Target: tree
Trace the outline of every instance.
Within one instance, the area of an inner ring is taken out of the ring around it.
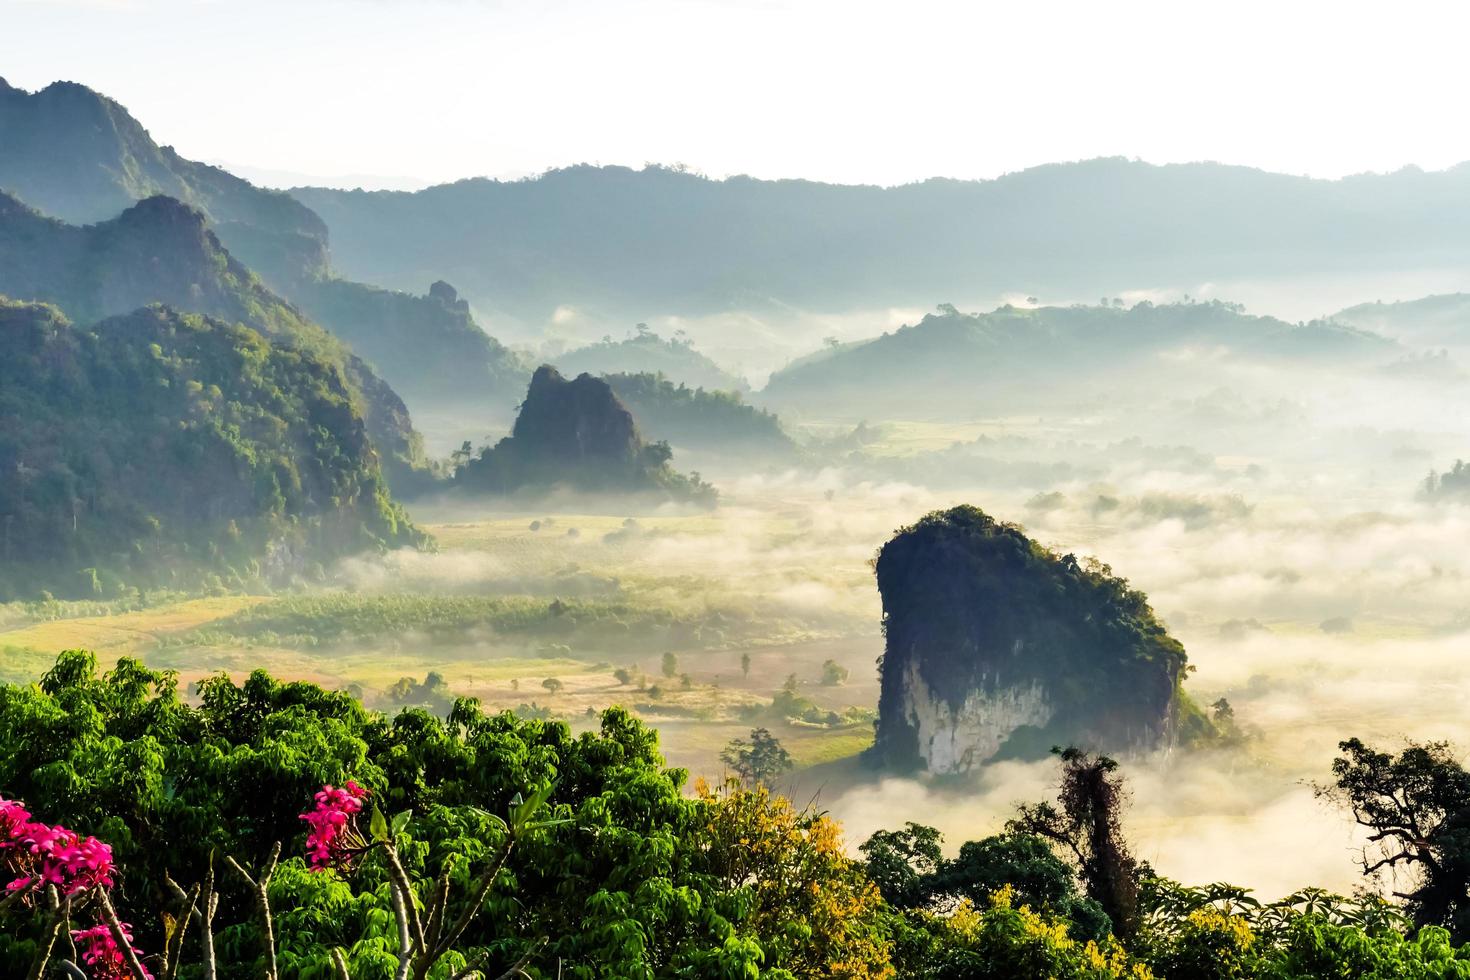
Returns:
[[[844,684],[849,676],[849,670],[832,659],[827,659],[822,666],[822,676],[821,683],[825,686],[838,686]]]
[[[661,670],[664,677],[671,679],[677,675],[678,671],[678,657],[671,651],[663,653],[661,664]]]
[[[1111,926],[1108,916],[1097,902],[1078,893],[1076,880],[1071,870],[1042,838],[1030,834],[1006,833],[963,844],[955,858],[943,862],[925,886],[930,895],[953,899],[965,899],[981,907],[1004,888],[1010,889],[1017,903],[1065,920],[1069,923],[1073,937],[1101,939],[1109,933]]]
[[[135,946],[156,955],[167,948],[166,920],[183,921],[185,901],[165,888],[170,876],[187,891],[207,880],[212,850],[222,892],[214,927],[231,968],[220,979],[265,976],[265,932],[244,881],[224,859],[231,855],[260,884],[276,841],[283,847],[268,890],[281,912],[273,922],[280,977],[339,978],[330,951],[342,949],[354,980],[393,977],[403,948],[419,943],[411,909],[409,943],[401,943],[392,895],[401,889],[380,845],[346,871],[311,872],[302,858],[303,808],[326,783],[341,788],[354,779],[386,810],[398,855],[416,895],[426,938],[472,911],[472,922],[430,977],[453,977],[486,951],[494,955],[486,975],[497,976],[546,936],[534,975],[577,977],[752,976],[770,948],[791,942],[784,934],[764,935],[746,924],[746,886],[731,892],[711,877],[696,829],[711,818],[704,805],[684,795],[680,772],[665,769],[654,733],[618,708],[603,712],[600,725],[577,736],[562,722],[483,713],[471,700],[459,699],[445,718],[415,708],[383,717],[345,695],[302,682],[280,682],[258,670],[240,683],[222,675],[202,681],[198,699],[183,699],[174,676],[125,659],[101,676],[90,654],[64,654],[39,685],[0,685],[0,787],[36,815],[112,845],[117,915],[134,930]],[[541,812],[566,822],[524,839],[509,852],[490,901],[476,900],[482,870],[495,865],[506,839],[503,816],[547,784],[554,787]],[[0,977],[26,977],[47,909],[0,908]],[[450,865],[449,914],[431,923],[442,871]],[[630,943],[626,937],[647,935],[657,922],[657,941]],[[197,930],[191,926],[186,951],[199,950]]]
[[[619,684],[619,685],[626,686],[630,684],[633,679],[633,675],[629,669],[625,667],[620,667],[613,671],[613,675]]]
[[[794,767],[790,755],[777,738],[764,728],[758,728],[751,731],[749,741],[737,738],[730,741],[721,754],[721,760],[747,785],[762,785]]]
[[[743,677],[748,679],[752,662],[750,654],[747,652],[742,653],[740,662]]]
[[[1318,794],[1348,809],[1356,822],[1370,832],[1361,860],[1365,876],[1387,871],[1395,880],[1394,895],[1403,899],[1417,926],[1436,925],[1448,928],[1458,944],[1470,937],[1470,777],[1446,742],[1411,743],[1397,756],[1376,751],[1355,738],[1340,743],[1341,757],[1333,761],[1334,785],[1317,788]]]
[[[844,851],[840,826],[829,817],[811,809],[798,810],[790,801],[761,787],[749,787],[731,779],[717,792],[704,783],[697,784],[698,800],[709,809],[694,833],[706,856],[704,870],[726,889],[740,890],[748,896],[749,910],[743,925],[774,940],[764,945],[766,957],[760,976],[830,980],[890,980],[894,975],[881,894]],[[723,972],[687,974],[691,976],[757,976]]]
[[[1058,799],[1059,808],[1049,803],[1022,806],[1007,828],[1014,832],[1033,834],[1052,843],[1074,862],[1088,896],[1100,905],[1112,923],[1114,934],[1126,942],[1137,932],[1139,870],[1123,836],[1121,816],[1127,798],[1121,777],[1115,774],[1119,766],[1113,759],[1071,747],[1053,750],[1062,763],[1062,776]]]
[[[929,898],[931,879],[942,863],[941,845],[943,838],[937,829],[909,821],[903,830],[892,831],[878,830],[861,845],[858,850],[865,856],[867,875],[888,903],[900,908],[917,908]]]
[[[564,685],[559,679],[553,677],[542,680],[542,687],[548,691],[553,696],[557,694],[563,689]]]

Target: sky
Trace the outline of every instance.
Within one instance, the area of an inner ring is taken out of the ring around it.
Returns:
[[[1462,53],[1470,6],[1457,3],[1187,2],[760,0],[0,0],[0,77],[29,90],[59,79],[82,82],[119,100],[161,141],[188,157],[224,163],[284,182],[411,185],[475,176],[520,176],[575,163],[682,164],[715,177],[734,173],[890,185],[931,177],[986,178],[1044,163],[1104,156],[1135,157],[1157,163],[1213,160],[1322,177],[1416,165],[1437,170],[1470,158],[1462,101],[1470,69]]]

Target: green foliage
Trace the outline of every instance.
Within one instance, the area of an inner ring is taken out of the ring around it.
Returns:
[[[173,677],[125,660],[99,678],[90,654],[65,653],[38,687],[0,686],[0,786],[39,812],[67,814],[69,827],[110,840],[126,876],[119,889],[122,916],[137,926],[143,948],[159,949],[164,872],[186,884],[200,879],[212,847],[254,865],[276,840],[297,854],[304,827],[298,817],[318,787],[357,778],[385,814],[409,811],[403,860],[414,880],[425,880],[450,860],[456,884],[498,841],[497,820],[524,790],[552,786],[546,812],[560,822],[516,848],[459,951],[498,951],[495,960],[506,964],[540,936],[550,940],[532,968],[533,977],[567,977],[777,977],[760,971],[763,938],[742,923],[750,907],[746,884],[722,882],[696,841],[710,804],[686,799],[680,791],[683,772],[662,770],[654,735],[618,709],[605,713],[599,730],[574,737],[564,724],[483,715],[472,701],[457,701],[447,719],[410,709],[392,720],[371,714],[350,698],[303,683],[284,684],[257,672],[240,685],[220,676],[202,684],[197,707],[182,700]],[[295,858],[284,862],[272,888],[285,976],[330,977],[329,946],[347,948],[356,977],[378,977],[393,948],[386,871],[368,860],[347,881],[332,874],[306,874]],[[221,907],[221,954],[239,965],[229,977],[246,977],[260,937],[238,894],[226,892]],[[24,971],[23,961],[0,962],[4,976]]]
[[[879,890],[886,902],[901,909],[918,908],[932,897],[931,881],[943,862],[941,850],[942,835],[934,828],[909,821],[904,830],[892,831],[878,830],[858,848],[865,858],[867,876]]]
[[[0,598],[32,595],[44,588],[62,597],[112,598],[131,585],[172,585],[194,580],[201,569],[225,574],[235,582],[301,575],[308,563],[359,550],[424,542],[389,492],[350,387],[338,367],[311,353],[276,346],[251,329],[154,307],[80,330],[50,306],[0,302],[0,471]]]
[[[966,901],[950,913],[911,912],[893,918],[895,961],[900,976],[942,980],[1153,980],[1147,966],[1132,957],[1111,936],[1099,941],[1074,939],[1065,923],[1018,904],[1010,888],[1002,888],[978,908]]]

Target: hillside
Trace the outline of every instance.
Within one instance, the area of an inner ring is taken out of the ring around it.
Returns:
[[[478,327],[468,309],[435,298],[377,288],[336,276],[331,269],[326,225],[310,209],[282,192],[261,189],[220,169],[184,159],[167,146],[160,147],[122,105],[81,85],[59,82],[32,94],[0,82],[0,188],[32,207],[76,225],[106,222],[140,201],[163,195],[186,204],[204,216],[208,227],[237,260],[351,346],[397,390],[415,402],[502,405],[523,385],[530,368]],[[435,276],[404,288],[420,288]],[[89,315],[68,309],[78,319]]]
[[[393,291],[336,278],[323,278],[298,282],[289,292],[302,310],[346,342],[381,374],[407,402],[417,407],[468,406],[506,413],[530,374],[531,366],[480,328],[465,303],[448,283],[435,282],[425,296]]]
[[[816,411],[839,409],[867,414],[881,410],[903,416],[944,403],[960,407],[1055,403],[1057,378],[1070,379],[1062,394],[1074,397],[1138,369],[1150,367],[1155,388],[1163,378],[1188,378],[1194,353],[1206,354],[1200,361],[1216,371],[1219,359],[1261,365],[1340,366],[1382,363],[1403,352],[1390,340],[1327,320],[1295,326],[1270,317],[1248,316],[1233,305],[1216,302],[1160,305],[1144,302],[1127,309],[1117,306],[1020,308],[1007,306],[986,314],[964,314],[947,305],[916,323],[866,342],[838,345],[801,359],[774,374],[759,397],[763,404]]]
[[[842,311],[925,304],[940,296],[975,302],[1003,291],[1095,296],[1122,288],[1218,281],[1239,277],[1463,265],[1470,250],[1470,167],[1320,180],[1210,163],[1158,166],[1116,158],[1043,166],[979,182],[936,179],[890,188],[734,177],[718,181],[673,169],[576,166],[520,181],[465,180],[412,193],[298,188],[290,192],[324,219],[332,231],[335,260],[347,275],[402,288],[441,277],[456,283],[477,307],[540,323],[561,307],[573,307],[612,324],[667,315],[697,316],[725,311]]]
[[[632,494],[712,506],[716,497],[714,489],[694,476],[679,475],[669,464],[672,454],[667,443],[645,443],[631,414],[606,382],[584,374],[569,381],[548,364],[536,370],[511,434],[464,463],[456,473],[456,483],[470,493],[512,495],[561,487],[584,493]]]
[[[606,374],[601,377],[633,415],[641,429],[651,438],[668,442],[680,447],[727,454],[758,454],[779,459],[796,451],[796,445],[783,429],[777,416],[744,402],[739,391],[708,390],[675,383],[659,374],[639,373],[635,374]]]
[[[312,351],[274,345],[253,329],[155,306],[107,319],[87,328],[74,326],[54,306],[0,301],[0,507],[4,528],[0,599],[35,598],[44,590],[65,598],[116,594],[127,586],[169,585],[196,589],[205,571],[236,585],[249,581],[281,581],[307,573],[311,564],[363,549],[413,544],[423,539],[391,497],[353,394],[338,365]]]
[[[607,338],[600,342],[566,352],[553,359],[557,367],[570,375],[585,373],[596,375],[649,373],[662,375],[677,384],[722,391],[749,391],[749,386],[745,380],[730,373],[695,348],[689,340],[679,337],[664,339],[641,324],[636,334],[618,342]]]
[[[200,212],[169,197],[154,197],[138,203],[110,221],[79,227],[42,215],[12,197],[0,193],[0,293],[20,299],[53,303],[76,322],[85,324],[155,303],[251,327],[285,344],[341,364],[392,479],[406,490],[424,479],[422,449],[402,400],[338,340],[271,291],[223,247]]]
[[[1333,319],[1410,343],[1426,345],[1441,345],[1451,348],[1470,346],[1470,295],[1457,293],[1430,296],[1415,300],[1390,303],[1366,303],[1344,309],[1333,315]]]
[[[74,82],[58,82],[32,94],[0,81],[0,187],[43,211],[73,224],[88,224],[111,218],[137,201],[160,195],[176,198],[206,213],[245,260],[263,269],[279,264],[274,257],[290,252],[298,262],[325,269],[327,228],[317,215],[284,193],[257,188],[221,169],[181,158],[171,147],[159,146],[121,104]]]

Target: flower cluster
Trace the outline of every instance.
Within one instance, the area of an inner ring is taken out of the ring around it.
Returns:
[[[123,950],[119,947],[109,927],[103,924],[84,930],[72,931],[72,937],[81,950],[81,956],[91,970],[92,980],[134,980],[128,969]],[[122,933],[130,947],[133,939],[129,924],[120,923]],[[143,974],[146,980],[154,980],[145,967]],[[132,952],[141,960],[141,953],[135,947]]]
[[[35,821],[20,802],[0,798],[0,869],[15,876],[6,886],[7,893],[54,884],[64,895],[74,896],[97,887],[111,887],[113,867],[112,847],[92,837],[85,838],[61,826],[53,826]]]
[[[337,788],[327,785],[315,795],[315,809],[300,816],[308,825],[306,855],[311,869],[319,870],[343,864],[366,845],[354,826],[353,817],[363,809],[363,801],[369,794],[367,790],[349,779],[343,787]]]

